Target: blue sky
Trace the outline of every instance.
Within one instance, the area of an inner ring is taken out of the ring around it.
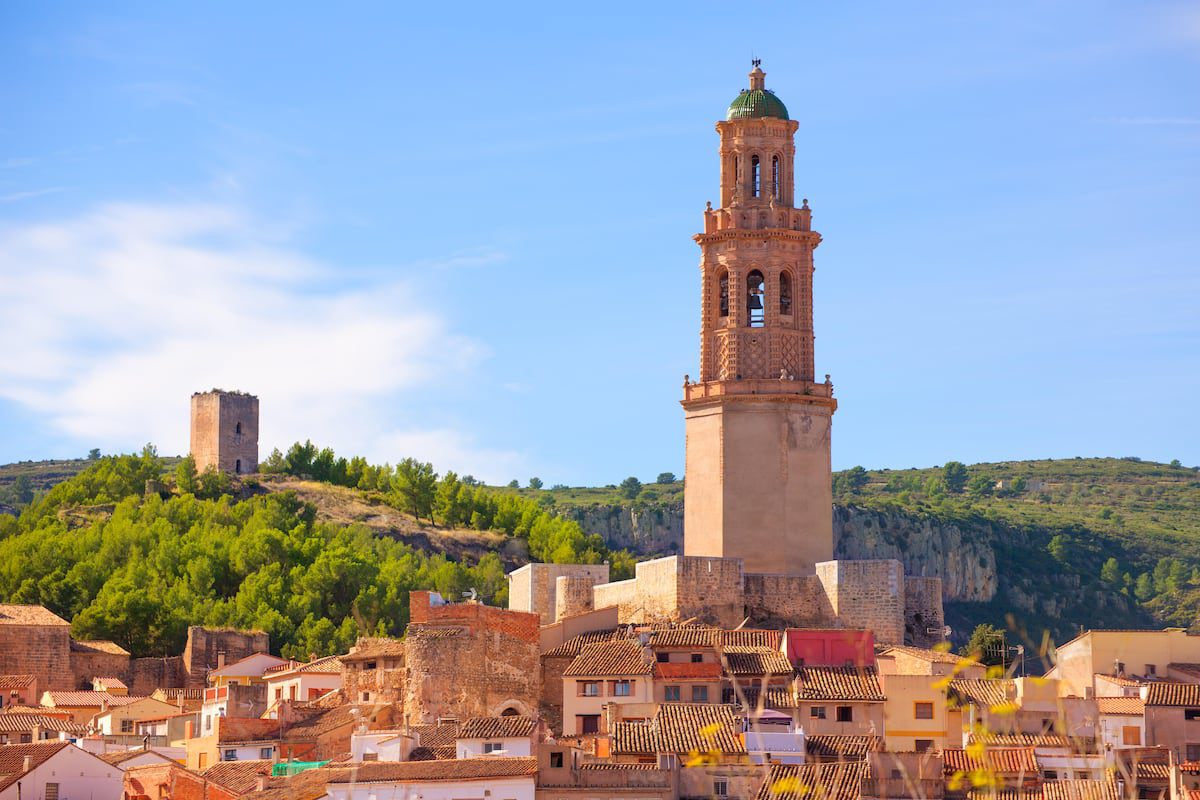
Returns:
[[[188,395],[218,385],[261,395],[263,451],[303,438],[389,462],[411,454],[495,481],[539,475],[546,483],[595,484],[683,469],[682,374],[697,372],[698,250],[691,240],[717,187],[715,122],[744,83],[752,55],[799,124],[796,180],[824,237],[816,268],[817,373],[831,372],[841,406],[835,419],[834,466],[905,467],[965,461],[1105,455],[1200,463],[1200,7],[1193,3],[844,4],[608,4],[588,14],[532,5],[82,4],[4,4],[0,14],[0,217],[0,462],[136,449],[150,439],[166,454],[186,451]]]

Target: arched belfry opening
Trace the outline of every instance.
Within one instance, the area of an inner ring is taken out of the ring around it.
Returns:
[[[790,316],[792,313],[792,284],[791,275],[789,271],[784,271],[780,274],[779,283],[779,312],[781,316]]]
[[[751,161],[751,180],[752,196],[756,198],[761,196],[761,169],[760,160],[758,155],[753,155]]]
[[[765,323],[766,292],[764,276],[761,271],[754,269],[747,277],[747,293],[746,302],[748,323],[750,327],[763,327]]]
[[[724,318],[729,316],[729,275],[727,270],[721,270],[718,276],[718,312],[719,316]]]
[[[776,200],[780,200],[780,163],[778,155],[772,157],[772,197]]]

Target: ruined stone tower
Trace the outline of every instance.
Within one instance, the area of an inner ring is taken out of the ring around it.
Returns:
[[[755,61],[748,90],[741,91],[728,108],[726,120],[715,125],[720,137],[720,208],[705,210],[704,232],[694,237],[701,249],[701,328],[699,381],[685,381],[683,402],[686,422],[685,555],[742,558],[747,573],[812,574],[816,563],[832,559],[831,419],[837,405],[829,381],[815,382],[812,290],[813,252],[822,239],[812,228],[809,204],[795,205],[793,136],[799,124],[789,118],[785,104],[764,86],[765,75]]]
[[[245,474],[258,471],[259,399],[245,392],[215,390],[193,394],[191,400],[190,451],[195,460],[198,472],[210,466],[234,474]]]

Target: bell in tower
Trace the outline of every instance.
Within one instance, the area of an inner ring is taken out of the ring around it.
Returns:
[[[704,211],[704,232],[693,237],[700,247],[701,336],[699,380],[685,385],[683,404],[686,422],[685,555],[740,557],[748,573],[813,573],[815,563],[832,559],[831,420],[836,407],[831,384],[815,382],[812,313],[813,252],[822,239],[812,228],[808,203],[795,207],[794,136],[798,128],[782,100],[766,87],[765,75],[757,59],[749,76],[749,87],[739,92],[716,127],[719,137],[720,207]]]

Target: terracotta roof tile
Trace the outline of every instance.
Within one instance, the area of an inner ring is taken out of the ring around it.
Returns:
[[[1065,735],[1049,733],[1044,734],[1004,733],[988,733],[981,736],[974,735],[968,736],[968,743],[983,742],[986,746],[1006,748],[1023,747],[1037,747],[1074,748],[1076,742],[1083,744],[1090,740],[1094,745],[1094,739],[1073,739]]]
[[[428,747],[417,746],[412,749],[409,756],[410,761],[454,760],[457,756],[457,750],[455,745],[448,746]]]
[[[418,744],[423,747],[434,748],[445,746],[454,747],[457,739],[459,726],[455,723],[435,724],[415,725],[411,727],[411,732],[416,735]]]
[[[961,748],[953,749],[948,748],[944,751],[945,767],[945,775],[951,775],[957,772],[967,772],[983,770],[1002,776],[1011,776],[1022,775],[1035,777],[1040,774],[1033,747],[985,749],[978,758],[970,751]]]
[[[157,751],[152,748],[148,750],[138,748],[124,751],[113,752],[109,753],[97,754],[97,757],[114,766],[118,766],[130,760],[148,754],[158,755],[164,762],[177,763],[174,759]]]
[[[771,766],[769,774],[760,787],[755,800],[812,800],[819,797],[823,800],[858,800],[861,796],[861,786],[866,770],[866,762],[843,762],[794,765],[788,764],[775,764]]]
[[[250,792],[242,796],[241,800],[317,800],[327,795],[327,786],[334,778],[351,776],[351,768],[339,767],[327,767],[306,770],[292,776],[268,778],[267,789]]]
[[[119,678],[110,676],[104,677],[97,677],[93,679],[93,685],[99,685],[103,690],[122,689],[128,689],[128,686]]]
[[[718,642],[722,648],[739,647],[749,647],[766,648],[781,651],[783,632],[779,630],[753,629],[738,629],[734,630],[721,630],[718,635]]]
[[[865,759],[868,753],[882,751],[884,742],[883,737],[866,735],[825,735],[810,735],[806,740],[806,749],[809,755],[819,759],[838,760],[854,760]]]
[[[605,641],[610,641],[620,638],[627,638],[623,633],[624,629],[618,628],[589,632],[570,638],[563,643],[543,653],[543,657],[577,657],[585,645]]]
[[[405,654],[405,646],[403,640],[393,639],[370,639],[360,641],[351,653],[340,656],[340,660],[346,662],[366,660],[380,658],[403,658]]]
[[[286,663],[268,668],[264,673],[264,678],[276,678],[282,675],[303,674],[340,674],[342,670],[341,657],[334,655],[316,659],[310,662],[301,662],[293,660]]]
[[[1172,662],[1167,665],[1169,670],[1180,672],[1195,677],[1200,677],[1200,664],[1195,663],[1177,662]]]
[[[768,687],[764,698],[759,687],[755,686],[737,688],[729,687],[724,688],[722,694],[723,703],[739,705],[748,711],[758,710],[761,697],[763,708],[775,710],[791,710],[799,707],[795,694],[790,687]]]
[[[353,774],[332,778],[329,783],[349,783],[435,782],[450,781],[490,780],[500,778],[533,777],[537,770],[537,759],[533,757],[491,757],[480,758],[417,762],[366,762],[356,766]]]
[[[968,705],[989,708],[1007,703],[1015,694],[1015,681],[1011,679],[957,679],[950,682],[948,696],[963,706]]]
[[[881,701],[885,699],[874,667],[851,667],[812,666],[798,668],[797,673],[800,683],[800,700],[856,700]]]
[[[244,794],[256,788],[260,777],[270,777],[273,764],[273,760],[241,760],[239,761],[224,761],[214,764],[202,773],[204,777],[232,790],[239,794]]]
[[[406,630],[406,638],[431,639],[446,639],[464,637],[470,635],[468,627],[439,624],[425,624],[411,623]]]
[[[1103,714],[1124,715],[1143,716],[1145,704],[1140,697],[1097,697],[1096,700],[1099,713]]]
[[[39,743],[6,745],[0,748],[0,791],[4,790],[17,781],[30,771],[44,763],[65,748],[73,746],[69,743],[60,741]],[[27,756],[30,760],[30,769],[25,769],[24,760]]]
[[[1138,687],[1149,683],[1146,680],[1123,675],[1114,675],[1098,673],[1095,677],[1112,683],[1119,686],[1128,687]]]
[[[1162,681],[1149,684],[1145,702],[1145,706],[1200,706],[1200,685]]]
[[[202,700],[204,688],[157,688],[151,696],[159,701],[175,704],[181,698],[186,701],[191,700]]]
[[[500,717],[479,717],[467,719],[461,724],[457,738],[465,739],[512,738],[533,736],[537,722],[533,717],[521,716],[502,716]]]
[[[36,680],[35,675],[0,675],[0,690],[8,690],[25,688],[33,684]]]
[[[793,671],[791,663],[781,651],[760,646],[732,646],[723,648],[722,653],[730,675],[738,676],[780,675],[790,675]]]
[[[248,718],[223,717],[219,720],[218,743],[269,741],[278,739],[280,731],[280,720]]]
[[[654,675],[656,679],[671,680],[720,680],[722,676],[722,666],[714,662],[703,662],[697,663],[685,662],[681,663],[655,662],[654,667]]]
[[[603,761],[594,761],[592,762],[585,762],[578,765],[578,770],[593,771],[626,771],[630,770],[639,771],[657,771],[660,769],[656,763],[622,763]]]
[[[685,754],[715,750],[725,754],[742,754],[746,752],[731,705],[667,703],[659,706],[653,719],[646,722],[622,722],[615,725],[611,735],[614,753],[647,755],[659,753]]]
[[[106,704],[110,707],[127,705],[146,698],[139,696],[121,696],[98,691],[47,691],[42,697],[48,696],[54,707],[100,707]]]
[[[7,733],[17,733],[30,731],[35,727],[45,730],[78,734],[83,734],[87,732],[87,726],[76,723],[72,721],[39,714],[25,713],[6,713],[0,715],[0,732]]]
[[[390,705],[380,704],[348,704],[320,711],[304,719],[283,727],[283,740],[288,742],[319,736],[344,727],[353,725],[361,721],[372,722],[386,709],[390,709]]]
[[[0,625],[20,625],[43,626],[47,625],[62,626],[70,626],[68,622],[40,605],[24,605],[0,604]]]
[[[881,655],[885,656],[893,653],[906,655],[933,663],[975,665],[983,666],[975,660],[945,651],[936,650],[903,645],[892,645],[882,648]]]
[[[115,642],[107,640],[91,640],[85,641],[71,640],[70,645],[71,651],[85,653],[103,653],[113,655],[119,655],[128,656],[131,654],[127,650]]]
[[[1120,800],[1115,783],[1111,780],[1101,780],[1067,779],[1069,780],[1048,781],[1043,784],[1043,794],[1044,800]]]
[[[647,660],[644,650],[636,640],[615,640],[585,645],[578,656],[573,660],[564,672],[564,676],[609,676],[648,675],[652,673],[654,664],[653,660]]]
[[[699,649],[716,647],[718,629],[710,626],[692,625],[669,628],[665,628],[652,631],[649,645],[655,649],[664,648],[680,648]]]

